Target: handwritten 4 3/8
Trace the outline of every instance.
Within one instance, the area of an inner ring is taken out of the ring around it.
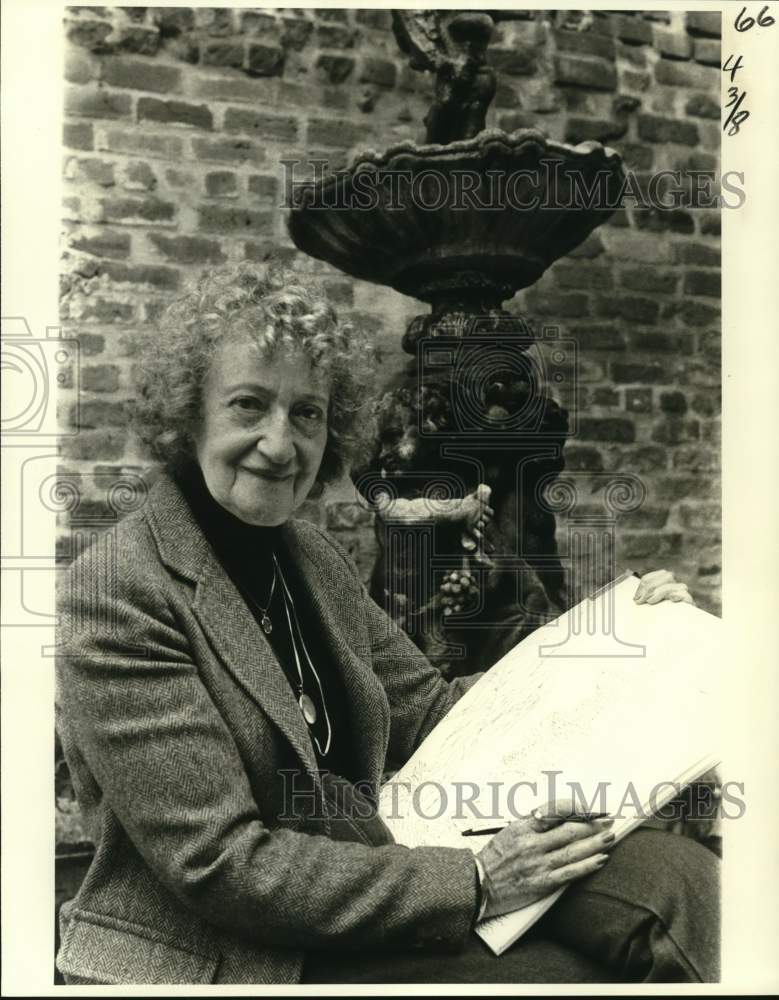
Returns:
[[[747,96],[746,92],[734,85],[728,88],[728,99],[725,105],[729,112],[723,126],[723,130],[730,136],[735,135],[751,113],[745,109],[741,110],[741,106]],[[770,27],[775,23],[775,19],[768,13],[769,8],[767,4],[761,9],[756,18],[746,15],[747,7],[742,7],[734,22],[735,29],[740,32],[746,32],[756,25],[760,27]],[[735,83],[735,75],[744,63],[740,54],[732,64],[733,55],[731,54],[723,65],[722,70],[730,73],[731,83]]]

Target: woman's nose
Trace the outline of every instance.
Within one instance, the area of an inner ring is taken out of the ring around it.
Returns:
[[[263,432],[257,442],[257,448],[267,460],[275,465],[287,466],[295,459],[295,446],[290,422],[286,414],[273,414],[263,427]]]

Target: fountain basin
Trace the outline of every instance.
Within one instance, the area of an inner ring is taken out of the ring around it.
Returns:
[[[474,296],[502,301],[535,282],[551,264],[575,248],[618,208],[624,176],[620,154],[593,141],[574,146],[549,140],[538,130],[524,129],[510,133],[488,129],[471,139],[440,145],[418,145],[407,140],[380,154],[368,152],[357,157],[350,169],[293,187],[288,225],[291,239],[305,253],[328,262],[353,277],[388,286],[434,305],[454,295],[472,292]]]

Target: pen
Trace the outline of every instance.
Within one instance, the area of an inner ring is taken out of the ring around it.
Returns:
[[[567,816],[545,815],[543,819],[557,819],[566,822],[590,822],[594,820],[607,818],[609,814],[600,812],[588,812]],[[477,829],[469,829],[462,831],[461,836],[483,836],[494,835],[506,828],[509,824],[494,827]]]

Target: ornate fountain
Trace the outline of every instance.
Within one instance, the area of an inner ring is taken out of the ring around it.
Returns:
[[[563,465],[562,452],[568,429],[567,414],[546,391],[548,381],[570,377],[571,359],[552,349],[554,373],[537,349],[539,339],[554,338],[555,330],[535,331],[528,320],[502,306],[518,292],[536,282],[550,265],[576,247],[616,209],[623,176],[620,155],[594,141],[573,146],[548,140],[540,131],[524,129],[510,133],[485,128],[486,114],[495,92],[495,75],[484,58],[495,20],[511,17],[511,12],[393,11],[395,37],[414,69],[435,75],[434,102],[425,119],[425,143],[402,142],[383,152],[359,155],[349,169],[295,188],[288,222],[291,238],[300,249],[356,278],[388,286],[431,306],[409,323],[401,344],[410,357],[405,371],[386,387],[379,409],[375,454],[365,468],[353,471],[355,486],[374,512],[381,553],[372,575],[372,594],[443,671],[449,675],[487,668],[531,629],[567,604],[565,578],[555,539],[555,514],[543,497]],[[583,203],[581,191],[597,191],[597,197]]]

